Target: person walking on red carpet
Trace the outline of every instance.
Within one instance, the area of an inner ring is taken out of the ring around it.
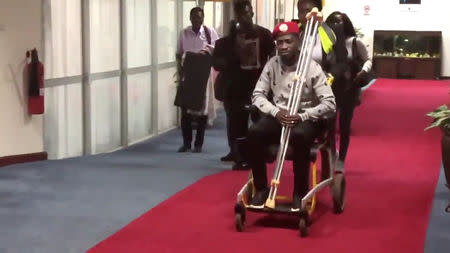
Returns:
[[[329,15],[326,22],[334,31],[337,37],[337,42],[335,45],[336,62],[334,67],[341,73],[336,74],[332,87],[336,100],[339,124],[339,134],[340,138],[338,156],[336,163],[336,171],[344,172],[344,164],[349,146],[350,140],[350,129],[355,107],[357,106],[361,88],[364,84],[369,71],[371,70],[372,62],[366,47],[361,40],[357,38],[353,24],[346,14],[336,11]]]
[[[228,124],[228,133],[231,144],[230,146],[232,155],[223,157],[226,161],[232,156],[235,163],[232,168],[234,170],[245,170],[249,169],[244,152],[245,148],[249,122],[249,112],[245,107],[251,104],[251,99],[252,93],[264,67],[269,58],[273,56],[275,51],[275,45],[270,30],[253,23],[252,19],[254,14],[251,2],[247,0],[241,0],[234,3],[234,10],[236,18],[236,22],[231,25],[232,32],[223,40],[219,42],[219,52],[216,53],[214,59],[216,70],[221,71],[225,76],[227,84],[224,96],[224,105],[227,116]]]

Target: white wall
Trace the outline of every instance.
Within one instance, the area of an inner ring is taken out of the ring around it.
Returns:
[[[450,1],[446,0],[422,0],[422,4],[418,7],[416,12],[403,11],[398,0],[326,0],[323,12],[327,16],[333,11],[338,11],[345,12],[351,19],[355,27],[362,28],[362,31],[365,35],[364,40],[369,46],[369,51],[372,55],[373,30],[415,30],[442,31],[442,66],[441,75],[446,76],[450,76],[450,16],[449,12],[450,6]],[[370,5],[370,15],[364,15],[364,5]]]
[[[43,124],[42,115],[34,116],[31,117],[27,115],[27,105],[24,101],[23,69],[25,62],[25,52],[30,49],[36,47],[42,58],[41,45],[41,1],[35,0],[0,0],[0,157],[5,156],[38,152],[43,152]]]

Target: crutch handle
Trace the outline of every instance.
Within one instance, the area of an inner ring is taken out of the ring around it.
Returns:
[[[279,187],[278,186],[280,183],[280,181],[275,179],[272,179],[271,182],[271,186],[275,187]]]

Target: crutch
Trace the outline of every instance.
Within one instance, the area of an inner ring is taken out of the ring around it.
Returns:
[[[301,96],[301,92],[304,84],[311,59],[313,46],[314,46],[318,22],[311,19],[307,21],[307,23],[298,61],[293,84],[290,90],[290,94],[288,102],[288,110],[291,115],[298,112],[298,109]],[[266,201],[265,206],[269,208],[275,208],[275,200],[283,167],[290,136],[291,126],[283,126],[280,139],[280,147],[277,154],[276,165],[274,173],[271,182],[271,186],[268,197]]]

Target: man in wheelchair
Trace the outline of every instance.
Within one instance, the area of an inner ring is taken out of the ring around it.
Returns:
[[[331,87],[327,85],[327,79],[319,64],[314,61],[310,63],[300,100],[299,113],[291,115],[286,111],[290,93],[290,89],[294,82],[295,73],[300,52],[299,51],[301,41],[299,37],[299,29],[297,24],[293,22],[284,22],[277,25],[273,32],[278,54],[268,61],[257,83],[252,96],[252,104],[258,108],[264,115],[250,127],[247,138],[248,144],[248,158],[252,171],[256,193],[249,204],[253,208],[263,208],[269,192],[267,184],[266,161],[264,155],[269,146],[280,142],[281,130],[283,125],[292,127],[289,141],[293,154],[294,184],[292,209],[299,209],[302,197],[308,192],[309,160],[310,150],[316,138],[323,134],[327,127],[325,116],[335,113],[335,99]]]

